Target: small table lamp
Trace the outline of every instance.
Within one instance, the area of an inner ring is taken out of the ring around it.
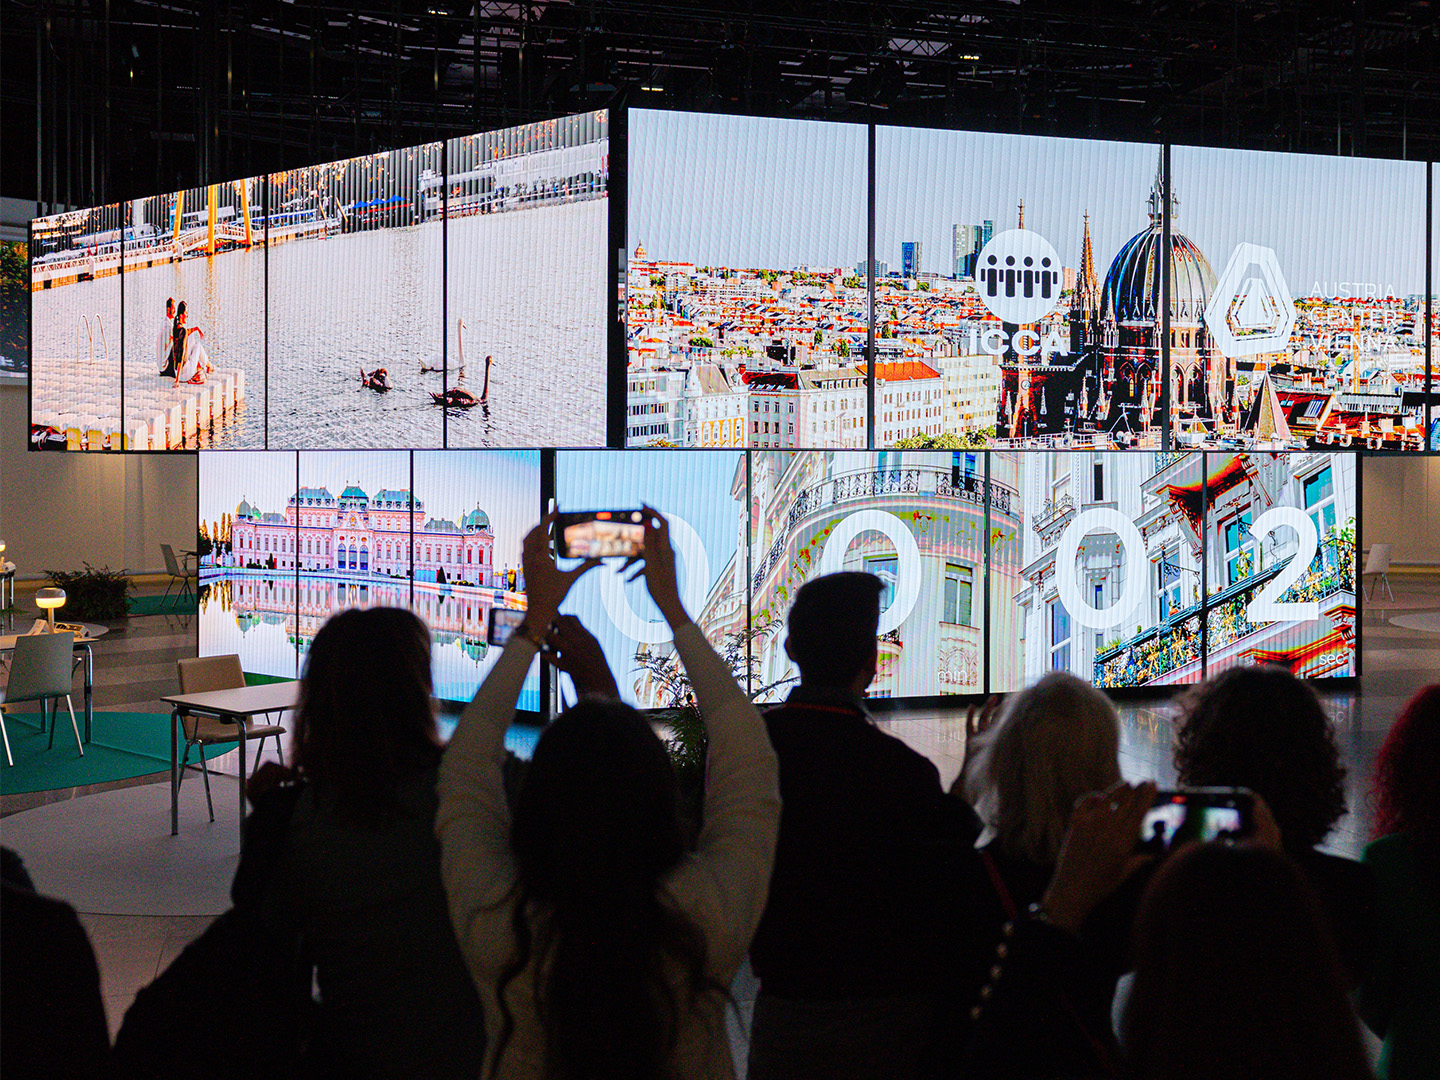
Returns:
[[[54,609],[64,605],[66,598],[66,594],[63,589],[52,587],[38,589],[35,595],[35,601],[37,606],[47,611],[49,626],[49,632],[55,632],[55,622]]]

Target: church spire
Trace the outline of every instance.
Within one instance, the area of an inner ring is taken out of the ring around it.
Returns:
[[[1021,198],[1018,205],[1018,221],[1017,228],[1021,229],[1025,229],[1024,218],[1024,212],[1025,206],[1023,197]]]
[[[1088,315],[1097,312],[1099,305],[1099,286],[1094,266],[1092,242],[1089,221],[1088,209],[1084,215],[1084,227],[1081,260],[1076,288],[1076,306]]]
[[[1152,225],[1157,226],[1161,223],[1163,210],[1165,204],[1164,191],[1164,150],[1162,146],[1158,152],[1156,172],[1149,199],[1149,212]],[[1179,201],[1175,194],[1172,180],[1169,192],[1168,206],[1172,221],[1177,216]]]

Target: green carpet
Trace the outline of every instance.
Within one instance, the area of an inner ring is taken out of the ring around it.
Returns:
[[[47,749],[49,734],[39,733],[40,714],[6,714],[5,723],[15,764],[8,767],[0,755],[0,794],[27,793],[108,782],[167,771],[170,760],[168,714],[94,712],[92,741],[86,745],[83,759],[78,755],[67,711],[61,710],[52,749]],[[207,757],[212,758],[234,750],[233,743],[209,747]],[[78,707],[76,712],[83,736],[84,720]],[[190,760],[195,763],[198,747],[191,750]]]
[[[138,616],[177,613],[192,613],[196,611],[196,602],[193,594],[182,594],[163,595],[153,595],[130,597],[128,602],[128,616]]]

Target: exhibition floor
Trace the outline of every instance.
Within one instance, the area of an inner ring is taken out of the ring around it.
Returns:
[[[20,851],[39,889],[76,904],[97,952],[112,1031],[137,992],[228,905],[228,888],[237,862],[233,752],[214,761],[227,776],[212,778],[216,822],[208,822],[200,777],[187,778],[181,797],[180,836],[169,837],[167,774],[159,773],[101,786],[3,797],[0,841]],[[1440,575],[1391,573],[1396,601],[1366,605],[1362,626],[1362,677],[1324,694],[1350,775],[1347,787],[1350,812],[1329,839],[1332,851],[1357,855],[1368,836],[1371,816],[1364,796],[1375,754],[1396,712],[1411,693],[1440,671],[1440,628],[1431,629],[1440,610]],[[166,713],[159,696],[176,691],[175,660],[194,653],[194,614],[157,614],[121,620],[96,648],[96,710]],[[1129,779],[1172,780],[1170,706],[1166,700],[1131,700],[1120,703],[1122,770]],[[889,714],[882,726],[936,762],[946,784],[958,773],[964,750],[963,715],[929,710]],[[744,973],[735,990],[743,1020],[754,997],[753,982]]]

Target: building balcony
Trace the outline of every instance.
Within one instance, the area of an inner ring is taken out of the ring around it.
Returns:
[[[983,476],[971,474],[956,478],[951,469],[932,465],[908,465],[900,468],[854,470],[829,477],[798,492],[788,512],[785,525],[751,577],[753,588],[759,591],[766,577],[783,556],[787,546],[805,519],[836,507],[891,497],[928,498],[965,502],[983,510],[987,492],[987,482]],[[1008,515],[1019,502],[1016,490],[998,481],[990,480],[988,487],[991,506]]]
[[[1077,515],[1077,509],[1074,499],[1068,493],[1055,500],[1047,500],[1032,522],[1033,530],[1045,545],[1050,546],[1055,535]]]

